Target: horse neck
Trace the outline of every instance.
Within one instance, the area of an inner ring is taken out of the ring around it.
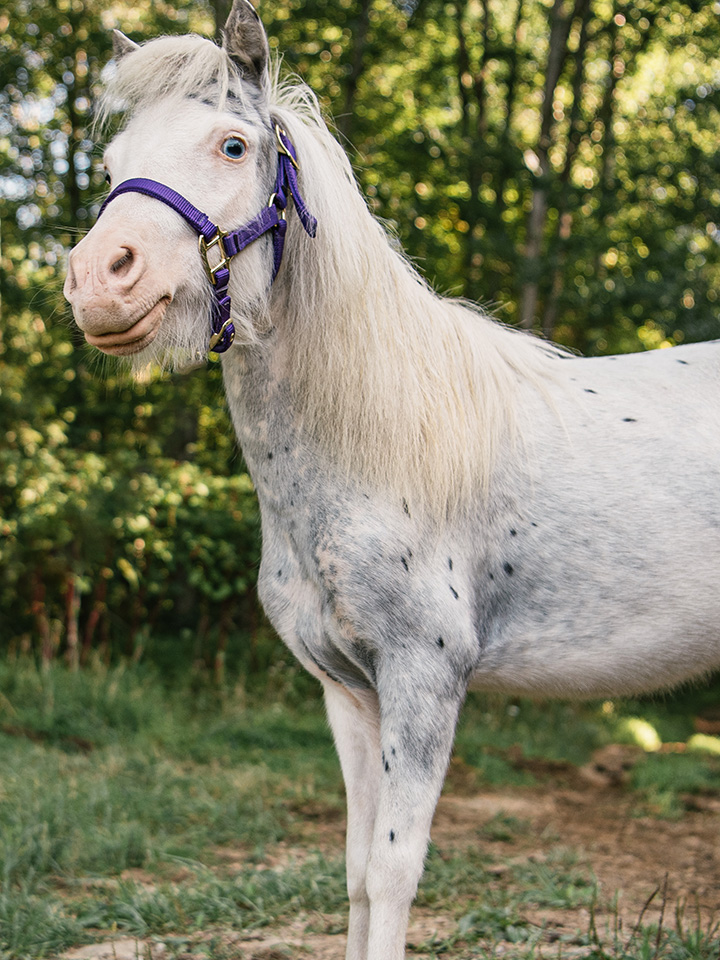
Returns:
[[[343,276],[342,267],[330,256],[318,273],[317,251],[299,230],[289,234],[286,249],[303,247],[314,256],[286,259],[273,288],[270,303],[270,328],[256,345],[233,347],[222,361],[228,404],[244,456],[257,487],[262,487],[265,501],[274,495],[265,479],[272,475],[281,487],[284,481],[280,471],[267,469],[271,460],[288,451],[310,473],[336,478],[338,484],[369,482],[388,487],[386,458],[405,455],[396,437],[401,434],[406,440],[412,433],[413,412],[403,400],[402,380],[417,380],[416,375],[404,376],[400,367],[408,365],[408,345],[418,340],[401,317],[402,275],[392,260],[400,258],[388,249],[390,264],[377,264],[381,272],[375,285],[359,282],[357,269]],[[415,281],[415,294],[435,298]],[[327,282],[328,270],[335,275]]]
[[[325,158],[329,176],[308,177],[304,190],[308,206],[318,219],[317,238],[306,237],[295,215],[290,212],[284,261],[269,299],[272,328],[260,346],[228,358],[226,380],[229,401],[248,462],[273,452],[262,448],[271,442],[303,448],[338,476],[375,489],[397,502],[411,502],[440,517],[487,488],[493,465],[512,432],[518,381],[528,377],[540,382],[546,359],[537,344],[512,334],[463,305],[437,296],[393,247],[380,224],[370,214],[348,172],[329,155],[332,148],[304,142],[291,130],[303,160],[303,170],[320,171]]]

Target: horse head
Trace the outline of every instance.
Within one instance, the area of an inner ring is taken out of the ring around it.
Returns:
[[[262,24],[248,0],[235,0],[225,28],[223,47],[196,36],[158,38],[139,46],[115,32],[115,67],[99,110],[100,127],[119,113],[124,116],[123,126],[104,152],[104,169],[112,191],[95,225],[70,254],[64,293],[88,342],[108,354],[139,357],[142,362],[194,358],[208,349],[210,316],[217,325],[211,348],[224,349],[230,344],[230,294],[234,303],[231,332],[246,342],[253,340],[267,312],[268,291],[278,267],[277,236],[285,231],[285,213],[276,200],[279,163],[293,169],[292,148],[271,115],[268,41]],[[230,273],[220,228],[259,220],[265,229],[250,238]],[[219,277],[229,289],[224,299],[214,289]],[[155,192],[136,188],[143,183],[156,184]],[[200,227],[186,211],[205,217]]]

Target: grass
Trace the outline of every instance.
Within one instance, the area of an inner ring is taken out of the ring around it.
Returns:
[[[266,927],[301,916],[309,929],[342,932],[346,919],[340,822],[344,808],[342,781],[319,695],[303,702],[254,702],[242,688],[220,690],[196,680],[168,689],[149,668],[95,666],[77,674],[57,666],[43,672],[24,662],[0,663],[0,960],[55,958],[70,946],[102,940],[114,930],[147,939],[163,938],[168,958],[183,955],[222,960],[233,956],[230,932]],[[512,859],[513,848],[527,839],[531,826],[522,819],[500,815],[478,832],[478,845],[459,853],[431,848],[417,906],[454,917],[454,932],[413,948],[425,956],[461,958],[512,951],[514,956],[547,955],[548,933],[528,918],[527,911],[563,909],[593,915],[596,883],[577,853],[556,845],[542,862]],[[544,767],[518,764],[518,757],[583,764],[595,748],[611,741],[618,713],[601,706],[536,705],[477,696],[469,701],[457,738],[457,760],[473,788],[492,783],[519,787],[537,782]],[[718,931],[706,929],[684,916],[660,930],[642,919],[629,942],[611,929],[600,936],[592,923],[572,940],[572,948],[591,960],[718,960]],[[634,771],[638,801],[676,816],[684,793],[720,790],[720,760],[689,752],[660,758],[651,753]],[[487,848],[489,842],[505,849],[501,883]],[[280,843],[286,859],[269,867],[267,860]],[[682,733],[682,720],[672,716],[667,728]],[[568,947],[558,940],[556,955]]]

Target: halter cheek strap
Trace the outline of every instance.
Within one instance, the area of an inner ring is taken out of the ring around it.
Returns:
[[[175,210],[198,234],[199,250],[206,273],[213,286],[214,302],[211,314],[212,333],[208,350],[218,353],[225,352],[233,342],[235,331],[230,315],[231,301],[228,291],[230,260],[251,243],[271,231],[273,242],[273,282],[277,275],[282,259],[287,226],[286,213],[288,203],[291,196],[303,227],[310,238],[316,235],[317,221],[309,212],[301,195],[297,178],[299,168],[295,148],[285,131],[276,123],[274,129],[277,144],[278,166],[274,190],[266,207],[246,224],[233,231],[223,231],[202,212],[173,189],[153,179],[135,178],[122,182],[108,195],[99,212],[98,219],[112,200],[125,193],[136,192],[155,198]],[[215,262],[211,264],[209,255],[212,250]]]

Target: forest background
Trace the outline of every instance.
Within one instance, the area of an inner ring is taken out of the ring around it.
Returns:
[[[274,51],[315,90],[350,154],[369,205],[389,225],[420,270],[439,290],[480,300],[503,322],[531,329],[589,355],[658,348],[720,336],[720,3],[703,0],[397,0],[266,0],[260,10]],[[166,670],[191,666],[223,676],[226,664],[244,678],[286,671],[286,655],[262,617],[253,592],[260,547],[257,506],[224,406],[219,365],[138,384],[85,347],[61,295],[65,252],[93,222],[104,193],[100,145],[91,136],[94,97],[111,51],[111,29],[118,26],[136,41],[188,30],[216,37],[229,3],[176,0],[21,0],[0,6],[0,170],[2,305],[0,328],[0,654],[30,654],[43,664],[64,657],[73,668],[94,657],[147,659]],[[658,584],[658,604],[671,586]]]

